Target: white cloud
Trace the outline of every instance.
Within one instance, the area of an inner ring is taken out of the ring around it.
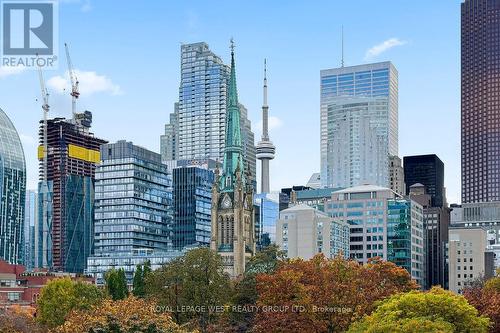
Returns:
[[[407,42],[399,39],[397,38],[391,38],[383,42],[372,47],[368,50],[367,51],[365,55],[365,60],[369,60],[374,58],[392,48],[396,46],[399,46],[407,44]]]
[[[123,92],[120,87],[112,82],[111,79],[103,75],[99,75],[95,72],[91,71],[85,71],[75,70],[76,77],[78,78],[79,84],[79,90],[82,95],[87,96],[97,93],[107,93],[113,95],[121,95]],[[68,72],[66,71],[65,76],[54,76],[47,81],[47,84],[54,92],[62,94],[71,90],[71,86]]]
[[[25,69],[25,67],[20,66],[16,67],[8,66],[0,66],[0,78],[2,78],[13,75],[18,74],[24,71]]]
[[[58,0],[63,4],[76,4],[81,5],[79,9],[83,12],[87,12],[93,9],[92,5],[90,1],[91,0]]]

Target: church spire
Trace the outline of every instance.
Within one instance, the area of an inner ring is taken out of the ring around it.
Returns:
[[[224,153],[223,176],[221,179],[221,189],[228,191],[234,190],[236,177],[236,172],[241,173],[241,178],[244,182],[244,168],[242,164],[242,155],[243,151],[242,146],[240,119],[240,112],[237,93],[234,53],[234,42],[231,38],[231,67],[227,94],[226,117],[226,124],[225,147]]]

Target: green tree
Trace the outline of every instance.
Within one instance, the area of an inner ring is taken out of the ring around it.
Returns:
[[[182,324],[189,321],[196,324],[205,333],[216,315],[211,310],[215,306],[222,306],[227,303],[231,294],[230,281],[228,275],[224,273],[221,256],[207,248],[200,248],[189,251],[182,257],[175,259],[158,270],[151,272],[146,278],[146,294],[162,306],[166,306],[174,311],[173,315],[178,324]],[[177,313],[176,310],[187,306],[190,310]]]
[[[119,300],[127,298],[129,293],[128,292],[127,282],[125,273],[123,269],[117,269],[119,270],[113,268],[107,271],[104,276],[105,280],[105,284],[106,290],[110,297],[114,300]]]
[[[465,332],[472,333],[487,333],[490,325],[489,319],[479,315],[478,311],[463,297],[434,286],[429,292],[413,291],[395,295],[381,302],[374,312],[349,327],[348,333],[356,333],[369,332],[373,333],[392,332],[432,332],[461,333]]]
[[[73,310],[88,310],[93,306],[98,304],[104,299],[104,295],[103,291],[94,285],[79,281],[73,281],[68,277],[51,280],[47,285],[42,288],[40,297],[38,300],[37,320],[48,327],[52,328],[62,324],[65,320],[68,314]]]
[[[142,298],[144,295],[144,288],[145,286],[144,277],[142,265],[137,265],[134,273],[133,282],[133,295],[137,297]]]

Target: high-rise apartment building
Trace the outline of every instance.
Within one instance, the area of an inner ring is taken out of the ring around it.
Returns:
[[[500,0],[465,0],[461,5],[461,156],[462,184],[462,203],[468,203],[500,201],[500,77],[498,73],[500,69],[500,59],[498,55],[500,51]]]
[[[173,234],[173,244],[175,248],[181,249],[187,246],[209,246],[211,233],[211,200],[212,194],[211,190],[214,182],[214,172],[207,168],[193,165],[173,169],[173,208],[174,213]]]
[[[12,264],[22,264],[24,260],[24,220],[25,206],[26,184],[26,169],[24,152],[20,138],[14,126],[8,116],[0,108],[0,218],[0,258]]]
[[[336,220],[346,222],[350,228],[350,257],[361,263],[367,263],[370,258],[379,257],[406,269],[413,279],[423,288],[425,287],[425,253],[423,217],[423,209],[421,205],[413,200],[402,198],[390,189],[372,185],[362,185],[333,192],[331,201],[326,204],[326,212]]]
[[[224,155],[226,123],[226,111],[228,83],[231,68],[223,63],[222,59],[211,51],[206,43],[201,43],[185,44],[181,46],[181,80],[179,90],[179,101],[174,110],[174,114],[170,119],[170,124],[166,125],[165,135],[161,138],[162,146],[162,155],[164,161],[174,158],[179,160],[196,159],[212,159],[222,161]],[[251,129],[251,124],[247,116],[247,110],[240,105],[240,115],[242,119],[241,132],[243,143],[243,152],[244,164],[250,166],[252,183],[255,183],[255,154],[254,135]]]
[[[165,133],[160,138],[160,152],[162,157],[162,161],[170,161],[178,159],[178,129],[179,103],[174,103],[174,112],[170,114],[170,122],[165,125]]]
[[[79,273],[83,272],[86,266],[87,258],[92,252],[94,225],[94,192],[95,170],[100,161],[100,146],[107,141],[95,137],[89,130],[92,122],[92,114],[88,111],[77,115],[76,119],[68,120],[61,118],[55,118],[47,121],[47,176],[48,200],[44,201],[43,178],[44,159],[43,136],[43,121],[41,121],[39,130],[40,144],[38,155],[40,162],[40,168],[39,205],[39,216],[38,220],[41,239],[38,240],[39,252],[38,267],[50,268],[59,271]]]
[[[277,222],[276,233],[276,243],[286,254],[288,258],[301,258],[306,260],[310,259],[319,253],[323,253],[326,257],[331,258],[340,255],[349,259],[349,237],[350,239],[349,225],[344,221],[334,219],[324,213],[305,204],[299,204],[280,212],[280,217]]]
[[[101,163],[96,171],[95,196],[95,211],[94,248],[93,255],[89,260],[89,272],[95,274],[99,281],[105,272],[102,267],[110,265],[102,265],[99,269],[99,258],[114,258],[117,263],[130,257],[144,253],[151,254],[172,250],[172,179],[168,172],[167,167],[161,163],[161,155],[126,141],[101,145]],[[127,277],[131,282],[133,271],[126,270]]]
[[[403,159],[404,173],[406,188],[406,193],[410,193],[410,187],[415,184],[419,183],[425,186],[427,194],[431,195],[431,203],[433,207],[442,207],[446,205],[446,200],[444,184],[444,164],[437,155],[433,154],[426,155],[406,156]]]
[[[340,187],[344,188],[368,183],[385,187],[389,186],[389,155],[398,156],[398,74],[396,68],[389,62],[378,63],[322,70],[320,74],[321,78],[321,183],[323,187]]]

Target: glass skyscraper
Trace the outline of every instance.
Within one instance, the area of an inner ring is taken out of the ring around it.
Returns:
[[[0,108],[0,258],[12,264],[22,264],[24,260],[24,219],[26,187],[26,169],[24,151],[18,134],[9,117]]]
[[[257,246],[259,249],[276,242],[276,225],[279,218],[279,193],[260,193],[255,195],[254,196],[254,205],[257,206],[255,210],[256,212],[256,217],[255,221]]]
[[[97,279],[101,282],[104,272],[112,266],[120,267],[132,257],[137,256],[142,257],[143,261],[150,255],[166,252],[172,249],[172,180],[167,170],[167,166],[161,163],[161,155],[125,141],[119,141],[112,144],[105,144],[101,146],[101,163],[96,172],[95,197],[95,219],[93,256],[89,258],[87,272],[96,274]],[[133,270],[126,270],[127,278],[131,281],[133,274]]]
[[[350,187],[367,183],[382,186],[389,186],[389,155],[398,155],[398,74],[396,68],[389,62],[321,70],[321,183],[323,187]]]
[[[35,237],[36,231],[38,227],[38,192],[29,189],[26,193],[25,216],[25,226],[24,230],[25,236],[25,243],[24,264],[27,270],[31,270],[35,268],[36,246],[38,242],[37,237]]]
[[[186,166],[173,169],[173,199],[174,213],[173,236],[173,243],[175,248],[180,249],[186,246],[209,246],[211,234],[211,210],[212,186],[215,179],[213,170],[196,166]]]
[[[185,44],[181,46],[181,80],[179,90],[179,102],[175,104],[174,112],[165,128],[165,133],[161,138],[161,146],[162,156],[164,161],[174,158],[178,160],[197,159],[210,159],[222,161],[225,144],[227,89],[230,71],[229,66],[223,63],[222,59],[211,51],[206,43],[200,42],[191,44]],[[247,110],[240,104],[241,126],[243,143],[244,164],[249,165],[253,180],[255,184],[256,165],[255,156],[254,135],[251,129],[251,123],[247,116]]]

